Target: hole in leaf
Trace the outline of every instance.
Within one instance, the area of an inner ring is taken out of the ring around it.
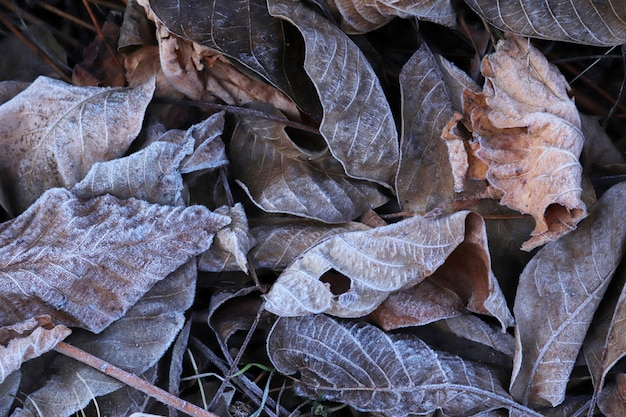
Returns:
[[[339,295],[345,293],[349,291],[351,282],[349,278],[343,275],[335,270],[330,270],[322,275],[319,279],[323,282],[329,284],[331,292],[335,295]]]

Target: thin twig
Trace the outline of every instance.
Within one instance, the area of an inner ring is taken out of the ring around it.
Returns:
[[[40,1],[36,4],[40,7],[54,14],[75,24],[93,32],[97,32],[96,27],[78,18],[71,14],[59,9],[58,8],[43,1]]]
[[[87,365],[136,389],[152,397],[166,405],[170,406],[193,417],[219,417],[219,416],[181,399],[153,385],[139,377],[109,363],[78,348],[61,341],[54,350]]]

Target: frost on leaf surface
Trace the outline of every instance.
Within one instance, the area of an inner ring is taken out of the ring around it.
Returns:
[[[586,217],[586,208],[581,198],[581,180],[582,168],[578,160],[584,142],[579,115],[573,101],[568,95],[569,88],[564,78],[553,65],[549,64],[545,57],[525,40],[514,37],[497,44],[496,51],[483,59],[482,72],[486,79],[482,94],[464,90],[464,117],[456,114],[445,128],[442,135],[447,141],[453,170],[456,191],[463,191],[469,179],[487,179],[489,187],[482,196],[500,197],[500,203],[535,218],[535,228],[531,233],[531,238],[522,245],[522,249],[530,250],[556,239],[574,229],[579,221]],[[459,120],[473,135],[467,142],[456,125]]]

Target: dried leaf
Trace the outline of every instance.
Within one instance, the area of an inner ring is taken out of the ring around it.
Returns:
[[[386,330],[402,327],[422,325],[434,321],[459,315],[465,310],[495,317],[499,320],[503,328],[513,325],[513,320],[497,281],[491,270],[491,264],[484,221],[480,216],[471,215],[466,218],[465,238],[449,255],[443,264],[420,284],[390,295],[372,314],[373,318]]]
[[[193,139],[194,147],[193,154],[186,158],[183,162],[181,168],[181,173],[185,174],[196,173],[200,173],[224,167],[229,163],[226,153],[225,146],[221,138],[224,127],[224,112],[220,112],[210,116],[202,122],[192,126],[185,132],[185,139],[189,140]]]
[[[445,330],[459,337],[476,342],[489,347],[494,350],[503,353],[512,358],[514,354],[515,344],[514,337],[508,333],[502,331],[502,329],[490,324],[475,316],[470,314],[467,314],[451,318],[431,324],[439,329]]]
[[[52,189],[47,192],[30,208],[16,219],[0,225],[0,257],[3,261],[1,268],[3,278],[1,282],[3,302],[0,306],[0,323],[9,324],[20,320],[23,314],[49,314],[56,322],[85,328],[97,333],[122,316],[151,287],[192,257],[206,251],[212,242],[213,234],[228,223],[229,219],[209,212],[206,208],[198,206],[187,208],[154,205],[135,199],[122,201],[108,195],[81,202],[68,191],[61,189]]]
[[[120,199],[137,198],[155,204],[184,206],[182,194],[184,188],[183,181],[179,166],[186,155],[187,150],[178,145],[164,142],[155,142],[148,147],[129,156],[102,163],[96,163],[82,181],[74,186],[71,191],[79,198],[87,199],[99,195],[110,194]]]
[[[344,172],[340,164],[325,150],[317,152],[306,150],[294,144],[285,131],[284,126],[276,121],[242,117],[233,134],[231,144],[231,154],[234,176],[255,204],[267,212],[292,214],[331,223],[340,223],[350,221],[362,214],[366,209],[378,207],[386,202],[387,198],[375,184],[350,178]],[[266,109],[266,112],[280,116],[275,110]]]
[[[4,382],[13,372],[19,370],[23,362],[38,357],[54,348],[58,343],[62,341],[71,334],[71,330],[63,325],[54,325],[48,316],[38,316],[9,326],[0,327],[0,383]]]
[[[391,225],[365,231],[341,233],[322,241],[301,254],[279,277],[265,297],[267,310],[281,316],[293,316],[324,312],[342,317],[359,317],[370,313],[384,301],[390,293],[416,285],[435,272],[464,240],[467,234],[477,233],[475,229],[478,222],[484,228],[482,221],[477,215],[462,211],[443,218],[433,219],[416,216]],[[337,295],[331,285],[324,281],[324,274],[332,270],[337,271],[349,280],[349,289]],[[501,295],[494,296],[498,291],[494,290],[485,303],[500,307]],[[508,324],[511,318],[505,315],[501,319]],[[496,282],[489,280],[489,288]]]
[[[441,131],[453,114],[451,101],[441,72],[434,57],[424,43],[404,66],[400,75],[400,83],[402,95],[402,109],[403,119],[400,159],[396,180],[396,190],[398,201],[402,210],[408,211],[427,212],[454,199],[452,172],[447,157],[446,145],[439,137]]]
[[[400,0],[329,0],[329,5],[342,15],[342,29],[348,33],[354,34],[372,31],[384,25],[394,17],[408,18],[412,17],[452,27],[456,24],[456,14],[449,0]]]
[[[361,223],[353,222],[343,224],[331,225],[308,220],[277,218],[268,219],[264,218],[262,223],[252,228],[251,232],[257,244],[250,252],[256,269],[263,268],[273,270],[283,270],[290,264],[303,252],[317,243],[337,234],[348,232],[369,230],[370,228]]]
[[[72,84],[82,86],[94,86],[123,87],[126,83],[125,75],[121,57],[117,51],[117,44],[120,34],[120,27],[109,21],[105,21],[100,32],[104,37],[97,36],[95,40],[86,47],[83,52],[83,61],[74,67],[72,75]]]
[[[626,341],[623,336],[626,332],[626,288],[624,284],[626,277],[625,271],[620,271],[619,275],[613,278],[614,283],[613,291],[608,291],[594,318],[594,324],[590,328],[583,346],[583,351],[594,385],[596,396],[602,390],[608,372],[618,361],[626,355]]]
[[[626,374],[621,373],[616,376],[616,382],[608,384],[603,390],[599,398],[598,405],[604,416],[609,417],[621,417],[626,415]]]
[[[306,45],[304,68],[318,91],[324,114],[319,130],[326,141],[333,156],[341,162],[347,174],[354,178],[369,180],[385,185],[393,183],[398,161],[398,150],[397,135],[389,105],[378,79],[359,48],[339,29],[302,3],[285,0],[269,0],[268,7],[270,14],[293,23],[302,34]]]
[[[71,188],[83,178],[94,163],[114,159],[123,155],[140,130],[145,109],[152,97],[154,82],[133,89],[119,88],[75,87],[53,79],[40,77],[28,88],[8,102],[0,106],[0,141],[3,151],[0,155],[0,163],[16,191],[16,211],[22,212],[47,189],[54,187]]]
[[[467,144],[454,130],[459,116],[453,117],[443,138],[450,139],[449,150],[455,176],[455,189],[460,192],[465,179],[459,176],[465,171],[482,173],[486,168],[486,179],[501,195],[500,203],[523,213],[532,215],[536,223],[531,238],[522,245],[522,249],[530,251],[575,229],[577,223],[586,216],[586,208],[581,199],[581,180],[582,168],[578,161],[584,141],[577,109],[568,94],[568,86],[563,76],[545,58],[539,51],[519,38],[512,38],[498,43],[494,54],[489,55],[483,60],[482,71],[486,78],[483,94],[477,94],[466,89],[464,104],[465,118],[463,122],[473,133],[474,140]],[[460,169],[453,167],[464,159]],[[451,143],[459,143],[453,150]],[[473,154],[480,160],[471,160]]]
[[[429,413],[441,409],[445,415],[471,415],[499,408],[508,408],[512,416],[538,416],[541,415],[516,403],[502,387],[496,372],[481,364],[465,360],[453,355],[435,351],[419,339],[397,334],[388,335],[373,326],[361,323],[342,325],[323,315],[294,318],[280,318],[272,329],[268,338],[267,349],[273,364],[279,372],[289,374],[301,372],[297,387],[298,393],[313,398],[319,398],[346,403],[361,411],[379,412],[387,416],[403,416]]]
[[[0,385],[0,416],[8,416],[12,407],[14,401],[17,395],[21,380],[21,371],[16,371],[5,377],[4,381]]]
[[[227,2],[197,0],[159,1],[151,0],[150,5],[155,14],[170,32],[199,44],[213,49],[249,68],[296,101],[298,105],[313,114],[317,114],[315,99],[311,99],[312,88],[302,69],[301,64],[295,57],[289,44],[294,42],[286,39],[284,25],[281,21],[270,16],[268,12],[265,0],[231,0]]]
[[[600,46],[619,45],[626,43],[626,12],[622,0],[581,0],[564,2],[551,0],[467,0],[466,3],[477,13],[491,24],[504,31],[530,37]]]
[[[197,275],[195,261],[191,260],[156,285],[128,310],[127,314],[97,335],[84,331],[75,331],[67,341],[73,345],[126,370],[137,375],[141,375],[154,365],[162,357],[184,325],[184,311],[190,307],[193,302]],[[30,401],[14,413],[14,417],[31,417],[39,412],[33,404],[37,404],[42,415],[68,417],[87,405],[93,398],[108,394],[124,388],[122,383],[86,365],[78,363],[66,356],[58,356],[52,366],[54,370],[38,380],[36,390],[29,394]]]
[[[240,270],[248,274],[248,263],[247,256],[249,251],[257,243],[249,233],[248,222],[245,212],[241,203],[237,203],[234,207],[221,207],[215,210],[215,213],[232,218],[230,224],[217,232],[214,243],[209,250],[201,255],[198,264],[198,269],[202,271],[215,272],[220,272],[226,270]]]
[[[581,128],[584,134],[585,140],[581,156],[581,161],[586,172],[591,172],[594,165],[607,165],[623,163],[624,159],[614,143],[600,124],[599,121],[592,117],[581,113],[580,115],[581,121]]]
[[[626,242],[626,223],[622,222],[623,208],[626,203],[626,183],[613,186],[596,204],[587,219],[573,232],[541,249],[528,264],[521,275],[515,301],[514,314],[517,324],[516,332],[517,346],[515,367],[511,385],[511,394],[524,403],[542,406],[555,406],[563,401],[568,380],[589,325],[623,253]]]

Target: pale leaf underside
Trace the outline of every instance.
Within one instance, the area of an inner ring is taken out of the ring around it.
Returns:
[[[390,108],[377,76],[358,47],[338,28],[301,2],[281,0],[269,0],[268,5],[269,13],[293,23],[302,34],[306,45],[306,51],[304,67],[318,92],[324,115],[319,130],[326,141],[333,156],[341,162],[347,174],[355,178],[369,180],[385,185],[392,185],[399,156],[396,130]]]
[[[108,195],[81,202],[68,191],[61,189],[50,189],[20,217],[0,225],[0,285],[2,292],[0,307],[0,323],[9,324],[21,320],[16,314],[48,314],[58,323],[85,328],[97,333],[124,314],[139,298],[155,284],[188,260],[209,248],[214,233],[229,222],[228,218],[214,214],[199,205],[188,208],[154,205],[136,199],[120,200]]]
[[[577,230],[543,247],[528,264],[521,275],[515,302],[514,313],[517,324],[516,336],[521,349],[516,352],[516,365],[511,386],[512,395],[524,403],[541,406],[555,406],[563,401],[568,380],[589,325],[606,289],[611,277],[621,258],[626,241],[625,224],[622,220],[623,208],[626,203],[626,183],[612,187],[596,204],[587,219],[579,225]]]
[[[504,31],[524,36],[560,41],[579,43],[600,46],[620,45],[626,42],[626,9],[622,0],[580,0],[572,1],[550,0],[466,0],[467,4],[491,24]]]
[[[483,365],[433,350],[419,339],[400,335],[388,335],[374,326],[358,323],[342,325],[323,315],[294,318],[280,318],[272,329],[268,338],[268,352],[275,367],[282,373],[290,374],[300,372],[297,388],[300,394],[313,398],[321,397],[330,400],[346,403],[362,411],[378,412],[391,417],[431,413],[440,408],[446,415],[472,415],[494,409],[508,408],[513,416],[539,416],[539,414],[516,403],[502,387],[496,372]]]

